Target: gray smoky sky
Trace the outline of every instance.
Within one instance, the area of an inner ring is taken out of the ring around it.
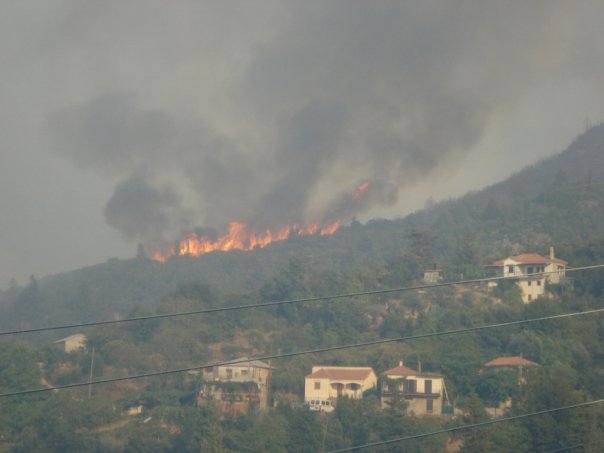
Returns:
[[[143,0],[94,2],[28,0],[2,3],[0,18],[0,204],[2,211],[0,246],[0,287],[12,277],[52,273],[100,261],[112,256],[133,256],[136,243],[170,242],[199,226],[222,231],[230,221],[246,222],[257,228],[280,227],[286,224],[400,216],[422,206],[428,198],[442,199],[490,184],[547,155],[559,152],[588,122],[604,120],[604,37],[600,24],[604,6],[599,1],[364,1],[360,0],[224,2]],[[371,183],[363,199],[353,199],[354,189],[367,180]]]

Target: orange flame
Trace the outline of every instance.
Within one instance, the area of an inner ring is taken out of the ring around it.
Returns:
[[[246,251],[265,247],[273,242],[286,240],[293,235],[303,236],[318,235],[325,236],[334,234],[341,225],[341,221],[337,221],[327,224],[312,223],[306,225],[292,224],[277,230],[266,229],[260,232],[250,230],[247,224],[238,222],[229,222],[228,232],[222,236],[215,238],[205,235],[200,235],[193,233],[186,235],[178,244],[176,250],[166,254],[159,248],[152,254],[152,258],[157,261],[164,262],[170,255],[185,255],[198,256],[215,251],[241,250]],[[353,200],[358,200],[363,197],[370,186],[370,181],[366,180],[354,189],[351,196]]]
[[[335,233],[341,225],[338,221],[327,225],[311,224],[304,226],[297,224],[292,224],[275,231],[268,229],[262,232],[250,231],[246,224],[238,222],[230,222],[227,234],[217,238],[212,238],[206,235],[200,235],[193,233],[187,234],[179,243],[176,255],[184,255],[198,256],[215,251],[243,250],[248,251],[257,248],[265,247],[273,242],[285,240],[292,235],[330,235]],[[168,257],[158,250],[153,255],[154,260],[164,262]]]
[[[366,181],[361,184],[353,191],[352,196],[353,199],[356,200],[360,199],[366,192],[370,185],[370,181]]]

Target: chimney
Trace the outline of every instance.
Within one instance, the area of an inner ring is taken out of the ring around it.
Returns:
[[[553,260],[555,258],[554,251],[554,247],[552,246],[550,246],[549,252],[549,256],[550,260]]]

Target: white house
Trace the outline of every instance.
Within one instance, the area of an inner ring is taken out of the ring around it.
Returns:
[[[554,250],[551,246],[549,257],[542,256],[536,253],[527,253],[508,257],[504,259],[496,261],[486,266],[495,277],[520,277],[517,282],[522,294],[522,299],[524,303],[529,303],[545,293],[545,282],[557,284],[562,282],[566,272],[567,262],[554,256]],[[494,281],[492,286],[497,286]]]
[[[436,373],[428,372],[424,372],[404,366],[402,360],[397,367],[388,370],[383,373],[383,378],[381,385],[381,399],[382,407],[385,408],[389,406],[395,394],[401,396],[407,404],[406,412],[410,415],[441,415],[443,406],[443,397],[447,395],[443,375]]]
[[[311,374],[305,376],[305,402],[312,406],[317,401],[329,402],[332,407],[338,397],[347,397],[355,399],[361,399],[365,391],[377,388],[377,376],[371,367],[348,367],[326,366],[313,366]]]
[[[83,334],[74,334],[67,337],[55,341],[55,343],[64,343],[64,350],[68,353],[76,351],[81,349],[85,349],[86,343],[86,336]]]

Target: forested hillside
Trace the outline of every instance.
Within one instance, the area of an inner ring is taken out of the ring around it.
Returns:
[[[565,284],[548,285],[546,295],[530,304],[523,304],[517,286],[506,281],[494,289],[481,285],[457,285],[312,301],[101,326],[1,337],[0,393],[76,383],[193,367],[243,356],[272,356],[366,342],[378,344],[274,358],[270,386],[272,409],[239,415],[220,413],[213,403],[199,404],[196,397],[202,384],[195,375],[183,372],[63,390],[0,398],[0,451],[277,451],[312,452],[336,449],[489,420],[485,409],[511,400],[507,415],[518,415],[590,401],[604,396],[604,317],[596,314],[405,341],[386,340],[587,310],[603,308],[604,270],[573,271]],[[175,257],[162,264],[141,256],[128,260],[116,260],[61,275],[32,280],[24,287],[14,286],[2,293],[1,318],[4,330],[68,322],[162,314],[400,288],[422,284],[423,271],[437,264],[447,281],[484,276],[483,266],[492,260],[525,251],[547,254],[550,246],[572,267],[604,263],[604,126],[596,126],[577,139],[566,151],[483,191],[438,204],[403,219],[352,224],[330,237],[298,237],[252,252],[213,253],[199,258]],[[314,364],[371,366],[378,375],[402,361],[444,375],[454,416],[414,418],[397,406],[380,408],[378,388],[359,401],[342,399],[329,417],[289,403],[303,401],[304,379]],[[586,451],[600,451],[604,430],[604,407],[596,405],[497,425],[390,445],[373,451],[444,452],[448,446],[470,452],[546,451],[583,443]],[[520,380],[513,373],[485,373],[484,364],[495,357],[520,355],[539,364]],[[74,332],[86,333],[86,349],[66,354],[54,340]],[[133,417],[124,414],[131,406],[143,406],[143,413]]]
[[[29,315],[39,313],[36,298],[43,300],[46,316],[37,322],[79,321],[123,316],[135,307],[154,310],[161,302],[162,296],[177,289],[180,284],[194,282],[206,284],[219,294],[238,293],[257,289],[293,258],[301,260],[314,269],[328,269],[336,272],[362,269],[391,271],[396,266],[402,267],[401,272],[416,276],[420,268],[435,264],[447,270],[447,278],[454,279],[461,275],[480,276],[485,263],[503,256],[527,250],[546,252],[550,246],[555,246],[561,256],[567,255],[579,246],[601,239],[604,215],[604,124],[589,129],[560,154],[527,168],[503,182],[456,200],[445,201],[399,220],[373,220],[364,225],[355,222],[329,237],[297,237],[249,252],[216,252],[198,257],[174,257],[162,264],[140,256],[129,260],[112,259],[105,263],[15,286],[0,294],[1,325],[30,325],[33,321]],[[412,256],[421,257],[420,262],[407,262]],[[30,286],[24,292],[22,286]]]

